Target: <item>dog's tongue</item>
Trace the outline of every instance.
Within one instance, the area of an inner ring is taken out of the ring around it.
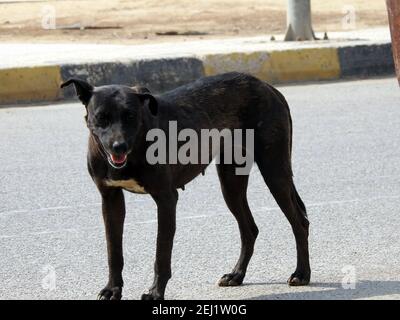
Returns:
[[[113,162],[113,163],[117,164],[121,164],[125,162],[127,157],[126,153],[125,155],[117,155],[111,154],[111,159]]]

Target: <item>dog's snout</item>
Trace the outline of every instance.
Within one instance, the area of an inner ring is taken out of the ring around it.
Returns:
[[[125,154],[127,152],[128,148],[127,144],[124,142],[115,141],[112,146],[113,152],[116,154]]]

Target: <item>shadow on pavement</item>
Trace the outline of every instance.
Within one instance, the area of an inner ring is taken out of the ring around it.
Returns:
[[[330,300],[337,299],[341,300],[360,299],[373,299],[376,297],[385,298],[384,296],[392,295],[396,294],[400,295],[400,281],[371,281],[365,280],[357,282],[355,289],[343,289],[341,283],[314,283],[309,286],[311,291],[299,291],[294,288],[289,288],[290,292],[286,292],[282,293],[265,295],[249,298],[249,300]],[[325,290],[314,290],[317,288],[322,288]],[[247,285],[253,285],[252,283]]]

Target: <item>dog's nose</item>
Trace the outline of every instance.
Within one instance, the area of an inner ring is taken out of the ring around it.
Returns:
[[[116,154],[124,154],[126,153],[128,148],[126,143],[125,142],[121,142],[115,141],[112,146],[113,152]]]

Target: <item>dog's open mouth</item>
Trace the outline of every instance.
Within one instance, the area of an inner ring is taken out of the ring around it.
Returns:
[[[127,154],[117,155],[113,154],[109,154],[108,156],[108,160],[111,166],[117,169],[121,169],[122,168],[126,165],[127,161]]]

